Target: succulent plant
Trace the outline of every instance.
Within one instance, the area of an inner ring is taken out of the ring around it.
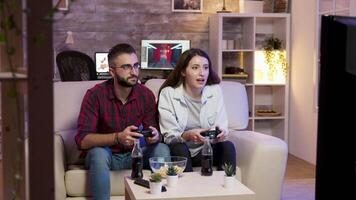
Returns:
[[[166,174],[169,176],[176,176],[178,172],[178,168],[174,167],[176,166],[171,166],[169,167],[168,168]]]
[[[224,163],[224,166],[223,166],[226,176],[234,176],[235,174],[235,168],[232,164],[228,163]]]
[[[162,178],[162,175],[159,173],[153,173],[150,175],[150,179],[148,179],[152,182],[161,182]]]

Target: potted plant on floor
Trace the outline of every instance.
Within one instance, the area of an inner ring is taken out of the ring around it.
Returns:
[[[175,166],[172,166],[168,167],[166,174],[167,176],[167,183],[168,187],[176,187],[178,180],[178,170]]]
[[[150,192],[152,194],[157,194],[161,193],[162,183],[162,175],[159,173],[152,173],[149,180]]]
[[[227,188],[232,188],[233,185],[235,181],[235,168],[232,164],[228,163],[224,163],[224,166],[223,167],[225,172],[224,181],[224,187]]]

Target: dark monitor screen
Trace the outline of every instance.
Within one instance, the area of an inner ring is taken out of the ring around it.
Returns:
[[[97,77],[99,79],[107,79],[111,78],[110,73],[109,75],[109,70],[108,57],[107,59],[108,52],[96,52],[95,55],[95,65]]]
[[[356,122],[353,116],[356,112],[356,95],[354,94],[356,90],[356,17],[342,16],[322,16],[320,50],[320,65],[318,119],[316,181],[316,200],[331,199],[356,199]]]

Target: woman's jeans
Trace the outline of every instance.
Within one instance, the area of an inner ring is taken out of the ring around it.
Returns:
[[[220,142],[213,144],[212,143],[213,153],[213,166],[217,166],[217,170],[223,170],[223,167],[224,163],[232,164],[236,169],[236,151],[234,145],[231,141],[222,141],[224,142]],[[189,148],[186,144],[187,143],[176,143],[168,145],[170,149],[172,157],[173,156],[179,156],[186,157],[187,159],[187,163],[184,172],[191,172],[193,171],[193,167],[201,166],[201,156],[202,158],[201,151],[195,156],[193,157],[192,158],[190,153]]]
[[[110,170],[114,170],[131,169],[131,152],[120,154],[113,154],[109,147],[94,147],[88,151],[85,161],[85,166],[89,171],[89,181],[92,194],[94,200],[110,200]],[[148,160],[150,157],[165,156],[170,156],[170,152],[168,146],[162,143],[156,143],[158,144],[147,145],[142,147],[143,155],[143,167],[146,169],[150,169]]]

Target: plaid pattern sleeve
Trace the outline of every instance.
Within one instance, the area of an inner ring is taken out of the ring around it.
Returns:
[[[96,95],[92,95],[94,94],[89,90],[88,90],[85,95],[83,99],[78,120],[78,132],[75,138],[75,140],[77,144],[79,149],[80,149],[82,139],[83,139],[86,134],[91,133],[96,133],[97,131],[98,117],[98,113],[99,107]]]
[[[138,127],[142,125],[144,129],[152,126],[158,129],[158,114],[154,94],[147,88],[140,84],[134,86],[130,94],[126,103],[124,104],[114,96],[113,82],[107,81],[97,85],[93,88],[89,89],[83,99],[80,112],[78,119],[78,132],[75,139],[78,146],[80,149],[82,139],[89,133],[94,133],[103,134],[117,132],[122,132],[127,127],[131,125]],[[115,145],[110,147],[113,153],[118,153],[127,152],[131,150],[132,146]]]

